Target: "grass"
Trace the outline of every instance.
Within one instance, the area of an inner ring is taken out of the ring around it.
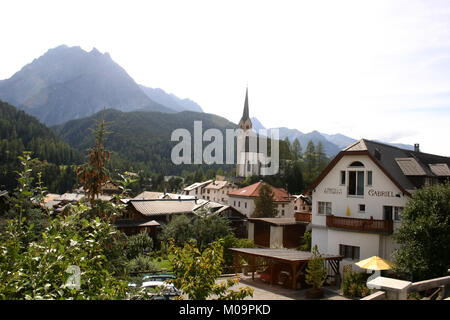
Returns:
[[[159,270],[163,269],[167,269],[169,272],[171,269],[171,262],[170,262],[173,257],[172,255],[168,255],[166,259],[164,259],[161,257],[157,257],[153,259],[153,262],[157,265]],[[160,260],[162,261],[157,261]]]

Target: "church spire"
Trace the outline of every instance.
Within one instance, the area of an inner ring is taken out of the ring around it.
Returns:
[[[248,86],[246,89],[246,93],[244,106],[244,110],[242,118],[242,122],[243,121],[245,122],[248,118],[249,120],[249,114],[248,97]]]
[[[248,85],[246,89],[246,94],[245,98],[243,115],[239,123],[239,128],[246,130],[251,129],[252,127],[251,118],[250,120],[249,113],[248,94]]]

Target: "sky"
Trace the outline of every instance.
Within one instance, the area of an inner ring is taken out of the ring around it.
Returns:
[[[137,83],[154,88],[158,87],[181,98],[189,98],[197,102],[205,112],[217,114],[237,123],[242,115],[246,86],[249,91],[250,116],[258,118],[265,127],[285,127],[297,129],[305,133],[315,130],[329,134],[340,133],[356,139],[362,138],[409,144],[419,143],[421,151],[450,157],[450,2],[437,0],[316,1],[233,1],[196,0],[182,1],[82,1],[16,1],[0,1],[0,79],[6,79],[49,49],[60,45],[79,46],[88,51],[95,47],[101,52],[108,52],[114,61],[121,65]]]

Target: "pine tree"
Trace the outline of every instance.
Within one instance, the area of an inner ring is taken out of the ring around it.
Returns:
[[[318,245],[314,245],[311,258],[308,263],[308,265],[306,269],[306,273],[305,278],[307,284],[312,285],[315,290],[319,290],[322,286],[327,276],[327,271],[324,265],[325,260],[319,252],[317,246]]]
[[[91,149],[89,153],[89,162],[81,166],[77,169],[77,173],[79,180],[88,196],[92,207],[94,207],[95,200],[101,193],[103,185],[110,180],[109,173],[106,167],[106,165],[110,158],[110,152],[104,149],[104,137],[107,133],[105,129],[104,114],[103,110],[102,120],[98,124],[97,130],[90,129],[95,135],[95,144]]]
[[[267,183],[263,183],[259,190],[259,196],[254,200],[255,204],[255,210],[252,216],[254,218],[258,218],[267,217],[265,218],[275,217],[277,214],[277,205],[274,200],[274,194],[271,188]]]

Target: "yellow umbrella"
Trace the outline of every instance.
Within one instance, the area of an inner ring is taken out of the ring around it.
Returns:
[[[377,256],[373,256],[369,258],[355,263],[358,266],[364,269],[377,270],[387,270],[392,268],[392,263]]]

